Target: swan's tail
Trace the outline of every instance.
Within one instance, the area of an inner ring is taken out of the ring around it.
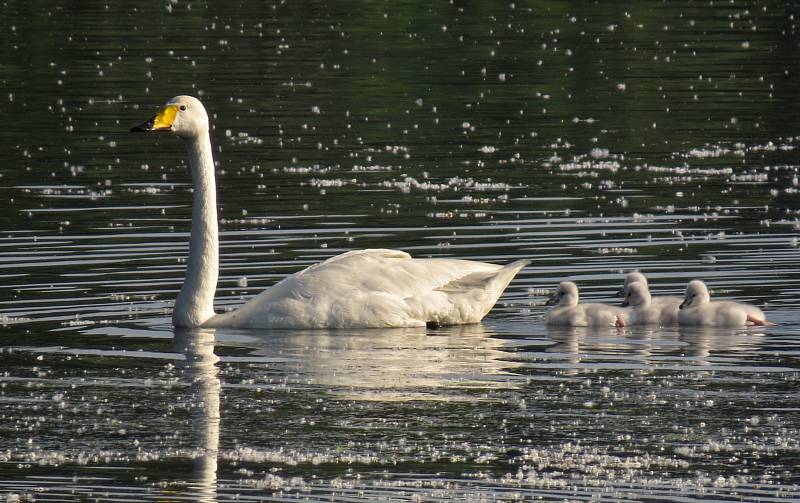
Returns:
[[[477,272],[469,274],[437,289],[437,291],[445,293],[454,308],[445,319],[427,320],[443,325],[467,323],[477,323],[491,310],[503,292],[519,271],[532,261],[524,259],[516,261],[494,270]]]
[[[522,269],[531,263],[531,260],[527,259],[521,259],[506,265],[499,270],[493,280],[494,291],[493,298],[489,307],[486,312],[495,304],[497,300],[513,279]]]

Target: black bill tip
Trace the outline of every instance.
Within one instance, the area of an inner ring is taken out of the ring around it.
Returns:
[[[148,132],[153,131],[153,127],[155,118],[155,116],[147,121],[131,128],[129,132]]]

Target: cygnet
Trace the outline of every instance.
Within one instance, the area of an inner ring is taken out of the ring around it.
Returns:
[[[631,284],[637,282],[641,282],[648,286],[648,281],[645,275],[638,271],[632,271],[625,276],[623,287],[617,292],[616,297],[624,297],[627,287]]]
[[[576,327],[595,326],[616,326],[621,327],[625,326],[627,315],[626,310],[618,307],[599,303],[579,303],[579,296],[578,289],[575,283],[570,281],[560,282],[555,294],[545,304],[552,306],[548,311],[545,320],[547,325]]]
[[[678,321],[679,306],[681,299],[674,297],[662,297],[660,302],[656,304],[650,293],[646,282],[633,282],[625,286],[625,296],[621,306],[631,308],[628,325],[675,325]]]
[[[703,281],[693,280],[687,285],[684,302],[680,306],[680,311],[678,320],[680,325],[692,326],[721,327],[735,327],[749,325],[770,325],[762,311],[758,308],[737,302],[729,301],[711,301],[707,287]]]
[[[664,324],[673,324],[677,323],[677,317],[678,307],[683,300],[683,298],[675,296],[651,296],[651,304],[653,308],[658,308],[666,312],[674,312],[674,319]],[[634,271],[627,274],[625,278],[623,288],[617,292],[617,297],[625,297],[629,285],[637,282],[642,283],[649,289],[649,284],[645,275],[638,271]]]

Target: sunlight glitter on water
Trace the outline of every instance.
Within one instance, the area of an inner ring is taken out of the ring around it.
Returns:
[[[4,209],[0,246],[0,497],[10,501],[283,501],[296,499],[425,501],[566,500],[691,500],[790,501],[800,498],[798,396],[799,236],[796,18],[783,2],[757,1],[688,5],[643,2],[628,6],[516,3],[497,5],[336,4],[170,2],[150,7],[111,0],[98,7],[9,3],[0,9],[12,25],[3,31],[0,111],[14,124],[0,135]],[[259,331],[173,332],[169,319],[185,268],[192,190],[182,146],[173,138],[131,138],[127,130],[177,92],[198,95],[210,110],[217,167],[222,262],[216,308],[232,309],[289,274],[338,253],[357,248],[392,247],[420,256],[457,257],[502,263],[532,258],[482,324],[471,327],[391,331]],[[574,280],[584,300],[614,303],[626,271],[645,271],[656,295],[680,295],[689,279],[704,278],[716,297],[761,306],[776,326],[730,330],[677,328],[551,329],[543,324],[544,301],[562,279]]]

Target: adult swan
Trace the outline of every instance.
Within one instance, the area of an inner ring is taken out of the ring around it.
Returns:
[[[169,100],[152,119],[130,130],[136,132],[165,131],[184,139],[188,151],[194,187],[191,236],[186,276],[175,303],[172,320],[176,327],[302,328],[407,327],[477,323],[487,314],[512,279],[529,261],[521,260],[503,266],[481,262],[451,259],[413,259],[406,252],[384,249],[369,249],[346,252],[309,267],[286,278],[259,294],[237,310],[218,314],[212,308],[218,277],[218,233],[214,163],[210,141],[208,116],[200,101],[190,96],[178,96]]]

